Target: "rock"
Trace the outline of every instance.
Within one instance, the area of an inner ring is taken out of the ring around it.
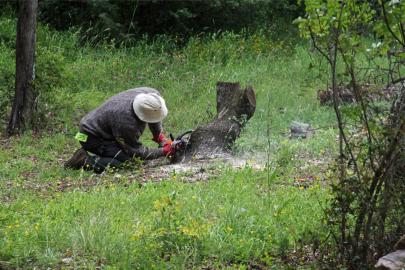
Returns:
[[[396,251],[388,254],[380,258],[375,266],[376,269],[393,270],[401,270],[405,268],[405,250],[398,250]]]
[[[311,128],[310,124],[293,121],[291,125],[290,126],[290,137],[293,138],[306,138],[310,137],[313,133],[315,131]]]
[[[61,259],[62,263],[67,264],[69,264],[73,262],[73,258],[69,257],[65,257],[67,258],[63,258],[62,261]]]

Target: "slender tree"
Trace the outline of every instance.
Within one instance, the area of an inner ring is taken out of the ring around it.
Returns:
[[[15,95],[13,103],[12,111],[7,131],[9,135],[18,134],[32,127],[33,114],[36,96],[33,82],[35,78],[35,54],[36,32],[36,17],[38,4],[38,0],[18,0],[18,19],[17,26],[16,49],[16,64],[15,87]]]
[[[405,43],[405,1],[380,1],[375,2],[354,0],[306,0],[306,17],[297,19],[302,36],[312,40],[312,45],[329,64],[332,101],[339,130],[339,157],[333,167],[333,172],[339,172],[330,178],[333,198],[326,212],[327,224],[336,247],[337,256],[330,256],[335,268],[339,263],[351,270],[371,269],[379,257],[391,250],[396,240],[404,234],[405,201],[403,194],[405,186],[404,170],[405,158],[405,88],[403,70]],[[352,98],[352,104],[343,104],[344,97],[348,92]],[[329,253],[331,249],[325,246],[324,251]]]

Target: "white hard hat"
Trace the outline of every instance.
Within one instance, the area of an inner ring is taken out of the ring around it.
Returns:
[[[137,95],[134,99],[133,104],[133,108],[136,115],[143,121],[149,123],[156,123],[161,121],[167,116],[168,112],[165,102],[163,98],[157,94],[153,93],[142,93]]]

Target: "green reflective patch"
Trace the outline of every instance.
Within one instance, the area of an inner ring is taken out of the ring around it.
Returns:
[[[75,135],[75,139],[76,139],[81,142],[86,142],[88,137],[89,136],[80,132],[79,132]]]

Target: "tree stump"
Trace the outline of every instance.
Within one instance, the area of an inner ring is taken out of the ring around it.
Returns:
[[[255,93],[252,87],[249,86],[242,90],[239,83],[225,82],[218,82],[216,86],[217,93],[216,102],[217,114],[213,121],[206,125],[199,127],[191,133],[188,144],[185,150],[180,153],[176,153],[176,157],[173,161],[173,163],[190,160],[194,157],[212,157],[219,153],[224,153],[229,152],[236,139],[238,138],[242,129],[246,123],[254,114],[256,106],[256,100]]]

